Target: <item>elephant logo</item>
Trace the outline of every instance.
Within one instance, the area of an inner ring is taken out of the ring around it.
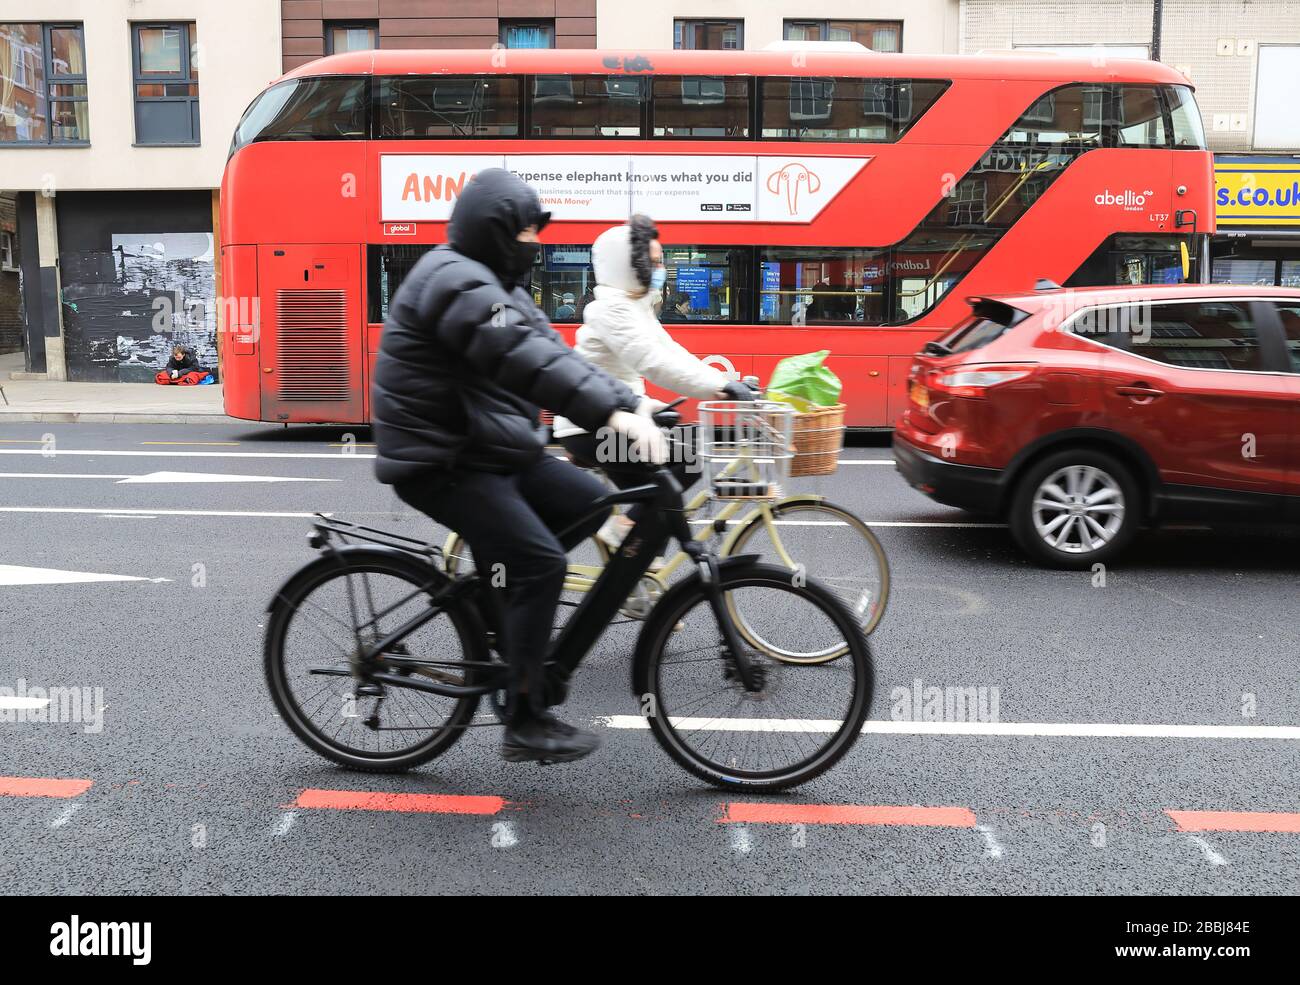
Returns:
[[[805,188],[810,193],[815,193],[821,189],[821,178],[802,163],[792,161],[772,173],[767,180],[766,185],[768,192],[779,196],[784,193],[789,215],[794,216],[798,215],[798,203],[801,190]]]

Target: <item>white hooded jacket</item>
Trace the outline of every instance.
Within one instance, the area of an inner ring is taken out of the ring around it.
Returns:
[[[635,297],[642,289],[632,264],[630,230],[625,224],[603,232],[592,245],[592,261],[597,284],[593,299],[583,310],[584,325],[577,332],[575,350],[593,364],[628,385],[639,396],[645,395],[645,380],[670,391],[696,399],[712,399],[729,381],[722,372],[703,363],[672,338],[655,316],[652,306],[655,296],[652,291]],[[554,437],[561,438],[582,433],[584,429],[557,415],[554,422]]]

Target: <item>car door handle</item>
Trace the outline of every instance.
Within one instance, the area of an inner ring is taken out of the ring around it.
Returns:
[[[1164,395],[1164,391],[1152,388],[1144,384],[1136,384],[1128,386],[1116,386],[1116,393],[1128,397],[1134,402],[1140,404],[1146,404]]]

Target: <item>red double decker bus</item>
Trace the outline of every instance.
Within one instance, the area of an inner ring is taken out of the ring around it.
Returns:
[[[592,285],[589,246],[600,232],[637,211],[659,223],[668,271],[663,320],[687,348],[729,372],[764,377],[783,356],[825,348],[843,384],[849,426],[886,427],[903,408],[910,355],[963,317],[965,296],[1029,288],[1042,277],[1067,286],[1183,280],[1185,247],[1196,254],[1213,228],[1213,168],[1190,87],[1179,73],[1159,63],[1033,55],[935,57],[834,50],[699,51],[499,50],[482,51],[371,51],[332,56],[301,66],[267,89],[248,109],[235,135],[222,186],[222,290],[227,314],[221,353],[226,412],[238,418],[279,422],[366,422],[369,380],[389,300],[419,255],[443,239],[457,193],[479,168],[508,167],[536,186],[553,215],[533,277],[533,296],[563,332],[575,328]]]

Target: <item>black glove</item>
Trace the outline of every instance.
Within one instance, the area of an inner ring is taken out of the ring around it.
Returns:
[[[742,381],[731,380],[727,382],[722,389],[728,400],[752,402],[757,399],[757,393]]]

